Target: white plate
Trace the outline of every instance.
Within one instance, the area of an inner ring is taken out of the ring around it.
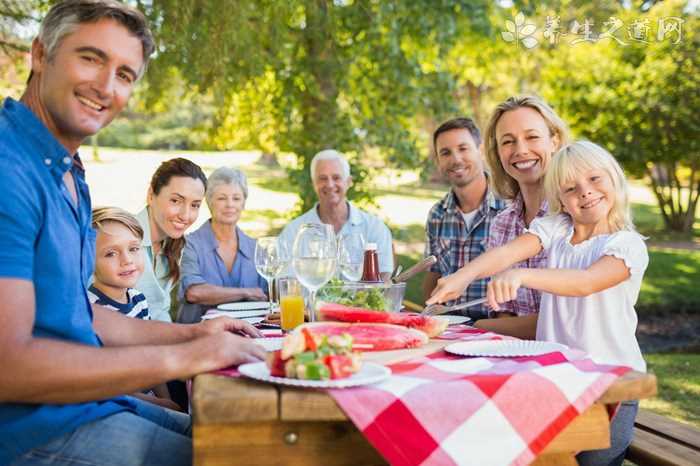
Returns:
[[[451,344],[444,348],[446,352],[458,355],[470,356],[505,357],[532,356],[565,350],[569,348],[564,345],[552,342],[527,340],[478,340],[474,341],[466,341]]]
[[[227,311],[236,311],[259,310],[269,310],[270,306],[268,301],[244,301],[242,302],[238,302],[226,303],[218,305],[216,309]]]
[[[244,317],[246,318],[242,318],[239,320],[243,320],[253,325],[257,324],[265,320],[265,317]]]
[[[383,381],[391,375],[391,370],[387,367],[374,363],[365,362],[362,366],[360,371],[347,378],[331,380],[305,380],[271,376],[265,362],[258,362],[256,363],[249,363],[241,365],[238,369],[240,373],[247,377],[261,381],[283,385],[314,388],[343,388],[371,384]]]
[[[235,314],[221,312],[219,313],[213,313],[207,314],[201,317],[202,320],[207,320],[212,319],[218,317],[225,316],[233,318],[239,318],[239,316]],[[253,325],[257,324],[265,320],[265,317],[256,317],[243,317],[238,320],[243,320]]]
[[[285,337],[266,337],[264,338],[255,338],[254,341],[257,344],[261,345],[266,351],[270,352],[278,350],[282,348],[282,343]]]
[[[268,310],[264,309],[259,310],[237,311],[224,311],[216,310],[207,312],[206,314],[202,316],[203,320],[209,319],[221,316],[226,316],[237,319],[265,316],[268,314]]]
[[[449,323],[449,325],[454,325],[461,324],[467,322],[471,320],[469,317],[456,315],[443,315],[439,317],[443,317],[447,319]]]

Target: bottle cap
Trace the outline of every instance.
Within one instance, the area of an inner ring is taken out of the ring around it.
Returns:
[[[377,250],[377,244],[375,243],[366,243],[365,250]]]

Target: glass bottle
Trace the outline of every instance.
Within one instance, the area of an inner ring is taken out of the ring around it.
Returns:
[[[363,271],[361,281],[364,282],[381,282],[378,260],[377,247],[377,243],[367,243],[365,248],[363,264]]]

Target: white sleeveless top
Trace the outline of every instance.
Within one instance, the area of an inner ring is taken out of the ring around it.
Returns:
[[[646,365],[635,336],[637,317],[634,307],[638,297],[644,273],[648,264],[648,254],[643,238],[637,232],[623,231],[595,236],[574,246],[570,243],[573,233],[573,225],[569,216],[562,215],[535,218],[527,232],[537,235],[548,255],[548,268],[573,269],[586,269],[606,255],[622,259],[630,271],[630,278],[613,287],[584,297],[565,297],[543,292],[537,326],[537,340],[554,341],[585,351],[590,354],[595,362],[628,366],[638,371],[646,372]]]

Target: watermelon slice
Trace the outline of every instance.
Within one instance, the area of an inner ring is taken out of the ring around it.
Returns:
[[[315,335],[325,335],[329,336],[347,334],[353,337],[353,350],[370,351],[378,351],[418,347],[428,342],[429,338],[424,332],[418,330],[396,325],[377,323],[346,323],[325,321],[325,322],[308,323],[299,327],[293,332],[299,332],[305,329]]]
[[[448,319],[437,316],[425,316],[415,313],[404,312],[400,313],[386,312],[346,306],[334,303],[327,303],[320,307],[319,312],[322,320],[331,321],[393,324],[416,329],[424,332],[431,338],[439,335],[445,330],[449,323]]]

